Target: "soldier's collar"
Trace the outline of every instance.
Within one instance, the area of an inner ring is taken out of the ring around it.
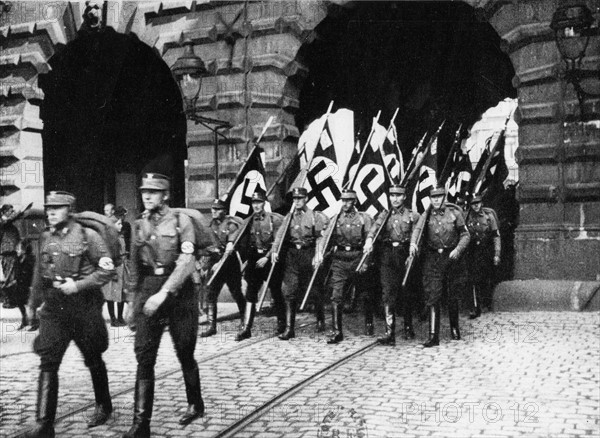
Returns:
[[[446,205],[445,204],[441,204],[443,205],[438,209],[435,209],[434,207],[433,212],[435,214],[444,214],[446,209]]]
[[[305,206],[299,209],[294,209],[294,213],[296,214],[301,213],[305,213],[307,210],[306,204]]]
[[[392,212],[395,213],[403,213],[405,209],[405,206],[403,205],[398,206],[400,207],[392,207]]]
[[[354,206],[347,211],[343,211],[344,216],[354,216],[357,212],[357,210],[355,206]]]
[[[472,209],[472,214],[479,216],[483,216],[484,214],[484,213],[483,209],[480,209],[479,212],[476,212],[476,211]]]
[[[263,220],[266,216],[266,212],[264,211],[260,213],[254,213],[254,220]]]

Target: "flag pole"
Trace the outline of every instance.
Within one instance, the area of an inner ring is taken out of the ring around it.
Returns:
[[[263,284],[259,297],[256,310],[257,314],[261,309],[268,289],[276,264],[271,261],[271,267],[266,280]],[[285,218],[282,227],[284,228],[283,235],[279,242],[279,247],[272,253],[277,254],[280,253],[287,233],[290,226],[294,208],[293,202],[288,214]],[[334,102],[333,99],[330,103],[326,113],[324,123],[321,129],[321,133],[324,128],[333,106]],[[307,164],[307,171],[310,167],[314,158],[315,150]],[[304,185],[307,177],[307,173],[305,173],[301,180],[300,187]]]
[[[356,163],[357,171],[354,175],[350,184],[347,183],[343,188],[352,188],[357,179],[359,166],[362,162],[364,155],[373,135],[375,131],[375,126],[377,123],[381,114],[381,109],[377,114],[373,121],[372,128],[370,132],[364,147],[362,148],[360,156],[358,162]],[[348,168],[348,173],[350,170]]]
[[[449,174],[449,166],[453,155],[456,151],[458,145],[460,145],[460,133],[463,124],[461,123],[458,128],[455,134],[455,138],[447,157],[439,179],[440,185],[445,184],[445,180],[449,177],[448,172]]]
[[[429,140],[426,145],[423,151],[418,151],[414,158],[415,158],[415,162],[413,167],[410,172],[410,174],[407,172],[404,179],[400,185],[405,186],[412,178],[416,172],[420,167],[425,155],[433,143],[437,138],[442,128],[445,123],[445,119],[440,125],[434,134]],[[418,156],[419,152],[423,152],[421,158],[416,161]]]
[[[383,143],[380,146],[379,151],[384,164],[383,166],[390,182],[393,182],[393,180],[389,170],[385,162],[385,157],[383,151],[383,144],[387,138],[387,137],[393,126],[394,122],[399,110],[399,108],[397,108],[391,120],[388,128],[385,135]]]

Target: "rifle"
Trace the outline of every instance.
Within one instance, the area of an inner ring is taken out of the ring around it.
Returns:
[[[374,245],[382,230],[385,226],[388,220],[391,213],[391,208],[388,210],[386,210],[385,215],[383,221],[381,225],[377,230],[373,238],[373,245]],[[367,253],[363,253],[363,254],[355,271],[359,273],[361,269],[363,264],[364,264],[371,252]]]
[[[313,272],[302,302],[300,308],[301,311],[304,310],[307,300],[318,273],[318,271],[323,263],[325,256],[326,251],[332,236],[335,230],[339,215],[338,213],[335,220],[325,236],[323,236],[323,246],[322,244],[323,251],[323,255],[319,264],[313,268]],[[320,248],[315,248],[317,252]]]
[[[250,223],[254,213],[250,217],[250,219],[246,221],[241,229],[239,230],[235,240],[233,243],[233,250],[230,252],[225,252],[216,265],[210,278],[206,284],[206,287],[209,287],[217,276],[228,258],[234,251],[235,253],[235,248],[245,233],[248,228],[248,224]]]
[[[409,254],[409,255],[405,263],[405,274],[402,281],[402,288],[405,287],[410,273],[414,264],[414,260],[416,259],[416,255],[414,256]],[[424,231],[427,225],[427,220],[431,210],[431,204],[424,213],[425,217],[423,224],[423,226],[420,230],[416,240],[416,244],[417,248],[420,248],[424,233]]]
[[[280,254],[283,244],[285,238],[287,233],[293,216],[294,206],[292,205],[291,209],[281,226],[284,229],[282,238],[280,240],[277,247],[272,247],[272,254]],[[263,284],[260,294],[256,312],[260,312],[263,303],[266,296],[267,289],[273,274],[276,263],[271,260],[271,267],[268,275],[266,280]]]

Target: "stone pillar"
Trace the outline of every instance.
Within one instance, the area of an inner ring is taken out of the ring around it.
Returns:
[[[521,206],[519,227],[516,232],[515,278],[594,280],[600,279],[600,106],[598,98],[586,101],[586,110],[596,121],[587,125],[578,122],[579,106],[572,86],[565,83],[562,77],[563,63],[557,48],[549,24],[559,1],[532,0],[523,2],[514,2],[498,11],[491,20],[506,42],[516,73],[514,83],[518,90],[519,107],[516,117],[519,128],[519,147],[517,151],[520,181],[518,191],[518,199]],[[590,42],[584,67],[598,69],[600,65],[600,39],[597,35]],[[588,1],[588,6],[599,16],[593,1]]]
[[[0,155],[2,159],[0,170],[1,203],[11,203],[19,210],[31,202],[40,208],[43,203],[44,191],[42,138],[41,134],[43,123],[39,115],[39,104],[44,98],[43,93],[38,86],[38,76],[47,72],[49,67],[47,62],[58,46],[64,45],[74,33],[75,29],[70,6],[65,2],[11,2],[10,10],[3,12],[0,28],[2,44],[0,58],[0,75],[3,79],[0,85]]]

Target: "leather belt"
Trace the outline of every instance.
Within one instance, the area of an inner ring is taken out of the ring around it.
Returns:
[[[359,247],[351,246],[347,245],[349,246],[340,246],[336,247],[340,250],[343,250],[347,252],[354,251],[359,251],[362,249]]]
[[[150,267],[148,266],[144,266],[141,270],[141,274],[145,276],[156,276],[160,277],[169,275],[173,272],[174,268],[162,266],[155,268]]]
[[[312,247],[312,245],[294,244],[291,245],[296,248],[298,250],[303,249],[307,249]]]

